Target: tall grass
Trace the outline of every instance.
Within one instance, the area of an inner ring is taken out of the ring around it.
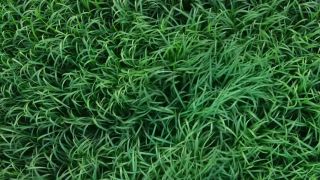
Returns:
[[[117,0],[113,1],[97,0],[51,0],[1,0],[0,8],[0,179],[203,179],[319,179],[320,173],[320,5],[317,1],[283,0],[192,1],[164,0]]]

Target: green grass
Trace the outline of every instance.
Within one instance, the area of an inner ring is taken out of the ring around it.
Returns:
[[[320,179],[320,3],[314,0],[235,0],[231,1],[213,0],[195,1],[161,0],[51,0],[0,0],[0,179],[298,179]]]

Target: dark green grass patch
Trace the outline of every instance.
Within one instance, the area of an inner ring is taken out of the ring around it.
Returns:
[[[266,1],[262,0],[216,1],[141,0],[131,1],[76,0],[72,1],[62,0],[1,0],[0,8],[0,179],[197,179],[316,179],[320,176],[320,4],[315,1],[281,0]]]

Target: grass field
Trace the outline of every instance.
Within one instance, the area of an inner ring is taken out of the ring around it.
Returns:
[[[0,0],[0,179],[209,179],[320,179],[320,3],[314,0],[197,0],[191,1],[163,0]]]

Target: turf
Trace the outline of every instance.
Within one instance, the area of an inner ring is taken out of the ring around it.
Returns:
[[[0,179],[298,179],[316,179],[320,177],[320,5],[316,0],[236,0],[231,1],[213,0],[194,1],[164,0],[73,0],[0,0]]]

